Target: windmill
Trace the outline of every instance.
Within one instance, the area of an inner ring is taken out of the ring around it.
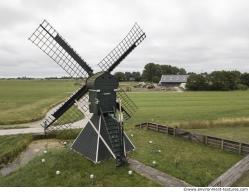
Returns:
[[[85,84],[70,96],[54,111],[50,115],[46,117],[42,124],[45,134],[60,130],[65,129],[77,128],[83,125],[83,128],[71,146],[75,151],[83,155],[87,158],[96,163],[111,157],[116,158],[116,166],[122,166],[126,161],[126,152],[134,149],[134,146],[123,129],[123,119],[127,120],[132,117],[136,109],[136,105],[119,86],[118,80],[111,73],[129,53],[145,39],[146,35],[136,22],[133,27],[122,41],[105,57],[97,64],[102,70],[94,74],[93,70],[79,55],[45,19],[28,39],[32,42],[51,58],[73,78],[80,78],[85,80]],[[83,118],[87,119],[86,124],[80,123]],[[75,125],[77,119],[79,123]]]

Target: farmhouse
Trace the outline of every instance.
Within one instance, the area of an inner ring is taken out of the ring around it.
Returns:
[[[180,84],[185,84],[187,81],[187,79],[189,75],[162,75],[160,82],[159,80],[159,85],[166,87],[179,87],[182,85]]]

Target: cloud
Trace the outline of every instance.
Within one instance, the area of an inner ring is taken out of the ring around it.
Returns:
[[[222,0],[218,1],[212,0],[207,1],[193,0],[186,1],[182,0],[159,0],[155,1],[147,0],[76,0],[72,1],[66,0],[36,0],[2,0],[0,4],[0,76],[32,76],[39,77],[61,75],[67,74],[49,58],[27,40],[29,36],[45,17],[56,29],[89,64],[93,67],[95,71],[99,70],[97,63],[122,40],[134,22],[138,22],[147,34],[146,40],[130,54],[116,69],[121,71],[132,70],[142,71],[144,65],[149,62],[164,64],[169,64],[185,68],[189,71],[200,72],[218,70],[235,70],[248,71],[249,31],[249,2],[245,0]]]

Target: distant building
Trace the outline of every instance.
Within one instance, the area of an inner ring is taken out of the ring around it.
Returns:
[[[160,82],[159,80],[159,85],[166,87],[182,87],[184,88],[187,81],[187,78],[190,76],[188,75],[162,75]]]

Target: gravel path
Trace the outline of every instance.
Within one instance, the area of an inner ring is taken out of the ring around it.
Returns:
[[[186,182],[172,176],[158,170],[152,167],[144,165],[144,164],[138,161],[133,159],[129,159],[128,161],[129,163],[129,167],[133,170],[139,174],[143,176],[160,184],[165,187],[191,187],[191,185],[187,183]]]

